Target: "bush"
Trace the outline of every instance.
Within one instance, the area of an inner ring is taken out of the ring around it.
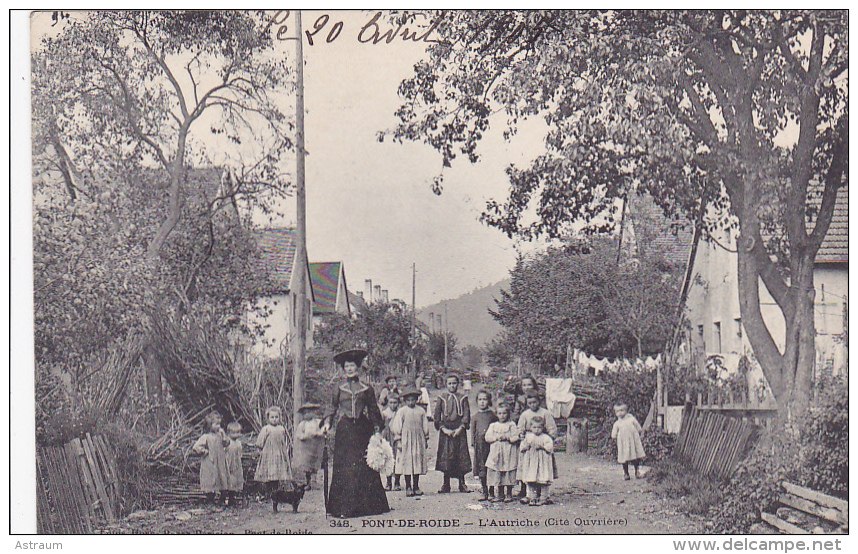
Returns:
[[[778,497],[782,491],[781,484],[784,480],[844,499],[848,498],[848,391],[845,379],[834,379],[823,386],[815,403],[803,416],[771,433],[761,441],[750,455],[741,462],[726,488],[723,501],[712,508],[709,514],[715,532],[746,533],[753,523],[760,521],[760,511],[773,512],[778,506]]]
[[[722,481],[702,475],[677,460],[670,458],[665,458],[656,464],[646,478],[653,486],[658,495],[665,496],[677,502],[680,511],[700,515],[706,514],[710,507],[721,502],[724,497]]]
[[[653,426],[649,429],[644,431],[641,438],[646,454],[646,459],[648,463],[653,464],[661,462],[669,458],[672,453],[676,440],[676,434],[665,432],[663,429]]]

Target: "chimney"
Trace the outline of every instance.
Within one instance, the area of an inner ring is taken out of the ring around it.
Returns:
[[[365,301],[369,304],[371,304],[373,299],[372,296],[372,279],[366,279],[365,282],[364,294],[363,296]]]
[[[439,333],[443,333],[442,320],[442,314],[438,314],[436,315],[437,319],[437,332]]]
[[[373,302],[380,302],[381,300],[381,289],[380,285],[375,285],[373,288]]]
[[[432,333],[436,332],[435,331],[435,321],[434,312],[430,312],[429,315],[431,330]]]
[[[381,298],[384,303],[388,303],[389,301],[388,290],[382,290],[381,293]]]

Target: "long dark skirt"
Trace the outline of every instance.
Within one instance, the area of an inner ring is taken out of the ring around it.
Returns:
[[[485,464],[490,453],[490,444],[486,442],[484,437],[477,437],[474,450],[474,464],[473,472],[476,477],[482,478],[487,476],[487,469]]]
[[[365,457],[368,442],[374,431],[372,424],[364,415],[355,420],[343,416],[337,424],[334,447],[332,478],[329,491],[328,513],[338,517],[356,517],[382,514],[390,511],[380,474],[369,467],[366,462]]]
[[[472,467],[467,441],[467,434],[464,432],[456,437],[452,437],[448,436],[443,433],[439,433],[438,449],[435,469],[451,476],[463,476],[471,471]]]

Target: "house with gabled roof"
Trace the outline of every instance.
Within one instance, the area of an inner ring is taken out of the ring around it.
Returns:
[[[313,315],[316,324],[320,324],[325,315],[335,314],[352,315],[351,303],[344,271],[344,264],[340,262],[314,262],[309,265],[314,294]]]
[[[308,315],[306,333],[307,347],[312,347],[314,323],[312,313],[315,302],[314,285],[309,262],[302,268],[296,267],[297,241],[296,229],[290,227],[259,229],[255,234],[259,256],[259,270],[267,273],[269,284],[267,289],[260,294],[254,310],[250,310],[248,315],[251,324],[257,324],[263,327],[261,340],[256,343],[253,348],[254,352],[268,358],[272,358],[290,354],[297,327],[297,302],[303,301]],[[296,292],[296,275],[299,270],[304,270],[307,284],[307,294],[301,300]]]
[[[721,355],[729,370],[735,369],[741,356],[753,352],[744,332],[740,315],[737,272],[736,231],[723,231],[715,240],[701,241],[694,261],[691,285],[686,306],[688,320],[691,326],[684,340],[689,355],[700,357]],[[848,187],[844,186],[838,192],[831,225],[817,255],[814,268],[816,347],[817,354],[816,367],[829,369],[838,374],[847,370],[847,346],[843,340],[848,306]],[[763,317],[778,346],[783,350],[785,337],[785,324],[782,313],[764,285],[760,281],[760,304]]]

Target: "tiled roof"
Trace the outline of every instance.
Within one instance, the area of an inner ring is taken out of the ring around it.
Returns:
[[[348,292],[348,296],[351,307],[357,312],[364,312],[368,307],[368,306],[364,298],[360,295]]]
[[[835,209],[829,229],[816,256],[816,263],[848,263],[848,186],[844,186],[838,192],[835,205]],[[822,200],[817,196],[816,204]]]
[[[635,196],[631,198],[626,216],[628,224],[634,227],[635,242],[641,241],[643,236],[648,236],[643,246],[648,250],[660,253],[668,261],[677,265],[685,265],[688,261],[688,257],[693,237],[689,224],[683,225],[683,221],[671,219],[665,216],[661,208],[657,206],[651,197],[645,195]]]
[[[310,263],[310,275],[312,280],[315,296],[314,313],[335,313],[337,306],[337,299],[341,269],[341,262],[319,262],[317,263]]]
[[[266,228],[257,232],[257,246],[259,250],[263,270],[267,272],[272,281],[283,290],[288,290],[297,248],[297,240],[295,228]]]

